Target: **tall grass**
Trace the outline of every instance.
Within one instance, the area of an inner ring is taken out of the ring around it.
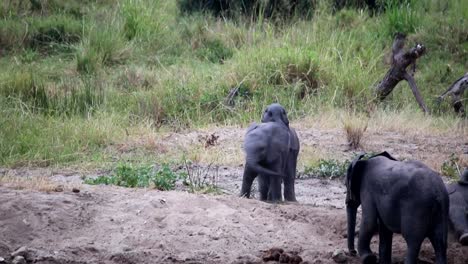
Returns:
[[[0,134],[0,164],[15,166],[22,165],[34,165],[45,166],[53,164],[84,160],[91,160],[96,151],[109,144],[124,134],[120,125],[120,118],[115,116],[103,116],[90,119],[84,119],[80,117],[76,117],[64,119],[32,114],[25,109],[21,111],[8,109],[1,109],[2,118],[0,120],[1,125]]]
[[[436,109],[433,99],[467,69],[468,16],[463,0],[399,1],[390,1],[385,10],[373,15],[359,8],[349,8],[333,11],[332,1],[321,1],[314,6],[312,19],[303,19],[297,16],[287,20],[244,17],[232,20],[207,14],[184,15],[178,8],[177,1],[123,0],[115,1],[45,1],[41,12],[17,1],[8,9],[2,2],[0,13],[0,81],[1,139],[0,165],[45,160],[56,163],[82,159],[85,153],[101,151],[106,145],[119,139],[123,131],[149,124],[153,130],[163,126],[176,129],[213,124],[244,124],[256,119],[266,105],[277,101],[285,106],[293,119],[341,109],[365,113],[373,98],[373,88],[388,70],[393,32],[400,31],[409,33],[408,47],[420,41],[427,46],[429,52],[419,60],[415,78],[426,103],[432,109],[433,117],[414,116],[420,118],[453,120],[449,102]],[[393,117],[402,111],[419,111],[408,85],[402,82],[379,108]],[[233,89],[238,92],[227,104],[226,98]]]

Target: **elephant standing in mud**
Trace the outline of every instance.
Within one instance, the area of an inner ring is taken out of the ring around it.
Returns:
[[[370,242],[375,231],[379,230],[379,263],[391,263],[392,241],[393,233],[401,233],[407,244],[407,250],[405,264],[416,264],[422,243],[426,236],[430,240],[435,251],[437,264],[446,264],[449,202],[448,193],[440,176],[422,163],[415,161],[399,162],[388,153],[384,152],[373,156],[366,160],[361,160],[365,154],[359,155],[349,166],[346,177],[347,195],[346,199],[348,226],[348,249],[354,253],[354,240],[357,209],[362,204],[362,217],[358,243],[358,251],[363,263],[377,263],[377,258],[370,249]]]
[[[251,187],[254,179],[258,176],[260,200],[265,201],[277,202],[282,200],[281,189],[281,183],[284,182],[284,199],[287,201],[296,201],[294,184],[296,173],[297,159],[300,147],[298,138],[295,130],[289,127],[289,121],[285,110],[280,104],[273,104],[268,106],[264,113],[260,124],[254,123],[249,127],[245,136],[244,149],[246,153],[246,159],[241,192],[240,196],[250,197]]]
[[[459,243],[465,246],[468,246],[468,168],[466,168],[463,173],[460,180],[456,183],[448,184],[447,189],[449,194],[450,204],[449,218],[450,218],[451,227]]]

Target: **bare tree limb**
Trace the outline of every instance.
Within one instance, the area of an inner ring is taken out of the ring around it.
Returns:
[[[428,110],[426,106],[423,101],[422,97],[420,94],[419,90],[418,90],[414,79],[413,76],[407,73],[405,73],[405,79],[409,84],[414,96],[415,96],[416,100],[423,111],[427,114]]]
[[[466,115],[463,104],[462,103],[463,96],[465,91],[468,86],[468,71],[465,75],[458,79],[450,86],[449,86],[447,90],[437,98],[437,103],[440,104],[440,103],[446,96],[451,95],[452,97],[452,105],[456,113],[462,116],[466,116]]]
[[[397,33],[392,46],[392,63],[391,67],[387,72],[385,76],[375,89],[377,97],[381,100],[384,100],[393,90],[402,79],[407,81],[419,105],[426,114],[428,111],[427,107],[426,107],[418,89],[415,81],[413,77],[416,69],[416,60],[420,57],[425,54],[426,48],[420,44],[415,45],[415,46],[406,52],[404,48],[406,38],[405,34]],[[405,70],[412,64],[412,68],[411,75]]]

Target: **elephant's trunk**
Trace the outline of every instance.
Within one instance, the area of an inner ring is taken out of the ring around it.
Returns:
[[[352,201],[351,201],[347,203],[347,235],[348,247],[350,254],[355,255],[356,253],[354,242],[355,238],[355,234],[356,218],[358,205],[357,205]]]

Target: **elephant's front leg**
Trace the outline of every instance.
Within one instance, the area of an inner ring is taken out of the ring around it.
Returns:
[[[251,189],[253,182],[253,181],[257,175],[248,165],[246,163],[244,171],[242,184],[240,196],[243,197],[250,198]]]
[[[296,174],[297,160],[298,152],[294,151],[293,150],[290,154],[289,160],[288,161],[286,170],[286,174],[284,178],[284,199],[287,201],[296,202],[295,189],[295,180]]]
[[[392,243],[393,233],[381,222],[383,221],[379,221],[378,230],[379,228],[379,264],[391,264]]]

